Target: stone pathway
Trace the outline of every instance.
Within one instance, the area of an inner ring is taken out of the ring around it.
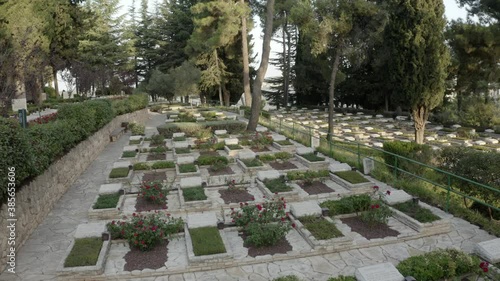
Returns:
[[[151,270],[137,271],[126,277],[130,280],[205,280],[271,280],[276,277],[293,274],[305,280],[323,280],[340,275],[354,275],[355,268],[388,261],[395,265],[408,257],[441,248],[457,248],[467,252],[472,252],[475,244],[482,241],[490,240],[496,238],[477,227],[461,219],[455,218],[435,208],[443,216],[450,218],[452,225],[452,231],[446,234],[431,236],[392,244],[356,249],[334,253],[311,252],[309,245],[295,232],[290,232],[287,238],[301,253],[298,258],[283,257],[270,262],[259,262],[260,257],[252,260],[245,259],[245,250],[241,245],[241,238],[234,233],[229,232],[228,239],[233,246],[234,260],[246,262],[248,264],[229,267],[224,269],[190,272],[184,251],[179,251],[185,244],[183,236],[169,244],[169,259],[167,263],[168,268],[182,269],[185,273],[159,276],[169,271],[158,272]],[[122,150],[128,141],[128,135],[108,145],[94,162],[70,188],[17,254],[16,275],[5,272],[0,275],[0,280],[58,280],[56,270],[73,238],[74,232],[79,224],[88,222],[88,211],[98,191],[99,185],[104,184],[114,162],[121,156]],[[114,243],[106,268],[106,275],[98,280],[124,280],[125,276],[115,274],[123,268],[124,263],[123,256],[129,249],[124,244]],[[147,125],[146,134],[151,135],[156,131],[155,127],[164,123],[164,115],[152,115]],[[389,187],[372,179],[383,189]]]

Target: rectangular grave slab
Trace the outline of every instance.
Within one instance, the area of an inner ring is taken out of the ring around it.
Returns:
[[[280,177],[280,173],[276,170],[267,170],[265,171],[261,171],[257,172],[257,177],[260,181],[264,181],[266,179],[276,179]]]
[[[285,136],[277,134],[273,135],[272,134],[273,141],[283,141],[287,139]]]
[[[268,130],[266,127],[258,126],[256,129],[257,132],[267,132]]]
[[[134,140],[141,140],[142,138],[142,136],[130,136],[129,140],[133,141]]]
[[[124,146],[123,151],[135,151],[139,148],[138,147],[137,145],[126,145],[128,146]]]
[[[307,201],[303,202],[297,202],[289,203],[291,213],[297,218],[299,218],[305,216],[317,216],[317,217],[321,216],[322,212],[321,208],[316,202],[312,201]]]
[[[239,159],[254,159],[256,157],[256,153],[250,150],[244,149],[246,150],[243,150],[239,151],[238,156]]]
[[[349,171],[353,169],[347,164],[345,163],[332,163],[334,164],[330,164],[329,167],[330,172],[335,173],[333,172],[345,171]]]
[[[227,134],[227,130],[215,130],[215,135],[223,135]]]
[[[173,144],[174,148],[188,148],[189,146],[189,142],[187,141],[174,141]]]
[[[187,164],[194,163],[195,160],[193,156],[186,156],[182,157],[178,157],[177,160],[177,164]]]
[[[106,231],[106,222],[104,221],[100,221],[98,222],[94,222],[83,224],[79,224],[74,235],[75,239],[79,238],[100,237],[102,236],[102,233]]]
[[[382,196],[382,200],[387,203],[387,204],[392,205],[409,201],[412,199],[412,196],[402,190],[391,190],[391,191],[390,195],[385,194],[387,195]]]
[[[201,213],[192,213],[188,214],[187,219],[187,224],[189,229],[196,228],[211,226],[216,226],[217,224],[217,217],[215,212],[205,212]]]
[[[104,184],[100,186],[99,193],[97,194],[114,194],[119,192],[123,187],[122,183],[111,183],[109,184]]]
[[[180,181],[180,187],[182,188],[197,187],[202,185],[202,181],[201,177],[187,177],[185,178],[181,178]]]
[[[497,238],[492,240],[481,242],[476,244],[476,249],[475,249],[477,254],[486,260],[491,263],[496,263],[500,262],[500,238]]]
[[[382,263],[379,264],[357,268],[355,272],[355,276],[358,281],[403,281],[404,277],[396,268],[392,263]]]
[[[171,119],[167,119],[166,118],[165,123],[172,123],[176,120]]]
[[[196,121],[200,122],[201,121],[205,121],[205,118],[203,117],[200,117],[196,118]]]
[[[314,151],[314,149],[309,147],[297,147],[296,149],[296,153],[300,155],[311,153],[315,152]]]
[[[129,161],[118,161],[120,162],[116,162],[113,164],[113,168],[117,168],[128,167],[133,164]]]
[[[224,141],[226,145],[235,145],[239,144],[239,140],[236,138],[228,138],[230,139],[225,139]]]
[[[183,132],[179,132],[177,133],[173,133],[173,138],[180,137],[185,137],[185,133]]]

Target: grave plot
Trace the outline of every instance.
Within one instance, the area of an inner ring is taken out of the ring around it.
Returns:
[[[328,168],[329,162],[325,157],[319,156],[315,154],[313,149],[308,147],[300,147],[298,148],[297,148],[295,156],[299,161],[301,163],[310,169],[315,170],[319,170]]]
[[[291,171],[287,173],[287,178],[290,182],[289,185],[301,191],[299,193],[300,197],[306,200],[317,199],[337,198],[342,195],[349,194],[350,191],[339,185],[331,180],[328,170],[320,170],[316,171],[310,170],[304,171]]]
[[[238,184],[235,180],[231,180],[227,182],[227,186],[222,187],[217,189],[217,191],[224,204],[228,205],[232,203],[235,204],[242,202],[249,202],[255,200],[255,196],[249,192],[249,186],[245,184]]]
[[[112,239],[112,246],[110,250],[108,262],[106,266],[106,274],[121,274],[125,271],[146,270],[153,270],[162,268],[169,269],[169,259],[174,259],[173,265],[177,265],[180,262],[174,260],[187,256],[178,240],[184,239],[182,234],[184,222],[181,218],[174,218],[170,214],[156,213],[138,214],[134,213],[125,220],[113,220],[105,225]]]
[[[176,161],[176,173],[177,177],[189,177],[198,176],[200,175],[200,171],[198,165],[195,164],[195,158],[192,156],[186,156],[184,157],[178,157]]]
[[[287,183],[284,175],[280,175],[279,171],[273,170],[268,170],[266,171],[261,171],[257,173],[257,177],[256,182],[257,186],[261,191],[267,198],[271,198],[277,195],[284,198],[288,201],[294,201],[299,200],[299,191],[295,188]]]
[[[356,194],[367,193],[371,191],[374,185],[375,184],[363,176],[359,171],[350,171],[337,171],[330,174],[332,180],[342,186],[346,188],[352,192]]]
[[[168,156],[172,157],[171,155],[172,153],[170,149],[163,145],[159,145],[155,147],[146,148],[140,151],[142,152],[138,160],[142,162],[147,161],[164,161],[168,160]]]
[[[115,163],[114,162],[113,167],[108,176],[107,183],[115,183],[126,182],[131,180],[133,175],[132,162],[128,161],[120,161]]]
[[[126,195],[125,200],[123,207],[123,212],[128,214],[138,212],[145,212],[157,210],[163,210],[167,209],[167,204],[170,199],[174,199],[175,197],[170,196],[170,187],[166,184],[162,183],[158,181],[152,181],[150,182],[142,182],[137,188],[136,194]]]
[[[190,210],[210,209],[212,206],[212,202],[206,195],[204,186],[207,185],[202,183],[201,177],[189,177],[185,178],[181,178],[178,187],[178,191],[179,199],[181,208],[192,209]]]
[[[255,172],[258,171],[268,169],[268,166],[263,163],[257,158],[255,153],[252,151],[247,150],[243,150],[239,152],[238,157],[236,160],[237,163],[245,173]]]
[[[273,135],[272,138],[273,138],[273,142],[272,145],[277,149],[283,152],[287,152],[292,154],[295,153],[296,149],[296,147],[294,143],[289,139],[284,136],[280,135]]]
[[[115,183],[113,184],[105,184],[100,187],[97,195],[88,212],[89,219],[97,219],[99,220],[117,218],[119,214],[124,202],[124,191],[122,183]]]
[[[286,152],[275,152],[277,153],[262,154],[258,155],[258,159],[262,162],[266,163],[274,169],[282,171],[287,170],[305,169],[307,168],[301,165],[298,161],[294,160],[294,156],[290,153]]]
[[[231,157],[236,157],[241,150],[243,150],[243,148],[239,143],[239,139],[235,138],[228,138],[230,139],[225,139],[224,141],[225,147],[224,145],[224,150],[230,158]]]

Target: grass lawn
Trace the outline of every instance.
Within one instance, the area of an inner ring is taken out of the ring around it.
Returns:
[[[287,185],[284,179],[282,178],[278,178],[276,179],[265,179],[264,182],[265,186],[272,192],[274,193],[278,192],[285,192],[293,190],[293,188]]]
[[[313,153],[309,153],[300,155],[302,157],[311,162],[315,162],[324,161],[325,159],[324,157],[320,157],[316,155]]]
[[[151,168],[151,167],[148,163],[142,162],[138,162],[133,165],[133,169],[136,170],[150,170]]]
[[[262,166],[262,162],[255,158],[253,159],[240,159],[245,165],[247,167],[255,167]]]
[[[153,163],[154,164],[150,167],[153,169],[160,169],[175,168],[175,163],[171,161],[160,161]]]
[[[96,202],[93,207],[93,209],[101,209],[114,208],[116,207],[120,197],[120,194],[117,193],[113,194],[100,194]]]
[[[198,187],[194,187],[186,188],[182,189],[183,196],[185,201],[187,202],[192,201],[199,201],[208,199],[204,192],[204,189],[200,186]]]
[[[129,173],[129,168],[127,167],[119,167],[121,168],[116,168],[112,169],[109,175],[109,178],[120,178],[127,177]]]
[[[179,167],[179,172],[181,173],[185,173],[196,172],[197,170],[196,165],[194,164],[180,164]]]
[[[129,145],[136,145],[141,143],[141,140],[130,140],[129,143]]]
[[[188,148],[175,148],[176,155],[177,154],[187,154],[191,152],[192,151]]]
[[[344,236],[337,228],[334,224],[321,217],[306,216],[298,219],[304,225],[307,230],[309,230],[314,237],[319,240],[323,240],[335,238]]]
[[[393,205],[391,206],[398,210],[413,218],[422,223],[427,223],[435,221],[440,219],[440,217],[432,213],[429,209],[423,208],[416,204],[410,201],[406,202]]]
[[[66,259],[64,265],[64,267],[91,266],[96,265],[98,258],[103,242],[101,238],[86,238],[76,239],[73,247],[70,253]]]
[[[122,154],[122,158],[131,158],[136,156],[137,154],[137,152],[135,151],[124,151]]]
[[[204,227],[200,228],[195,228],[189,230],[191,236],[193,248],[195,256],[211,255],[214,254],[225,253],[226,251],[223,241],[220,235],[219,230],[215,227]]]
[[[369,182],[369,181],[356,171],[342,171],[340,172],[335,172],[334,174],[347,181],[353,184],[355,184]]]

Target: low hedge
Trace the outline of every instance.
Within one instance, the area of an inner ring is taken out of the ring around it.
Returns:
[[[425,170],[425,166],[420,165],[404,159],[398,158],[396,163],[396,157],[391,154],[396,154],[413,160],[419,162],[429,165],[434,157],[434,154],[431,146],[423,144],[418,144],[414,142],[390,141],[386,141],[383,145],[383,150],[390,153],[384,153],[383,157],[386,164],[392,166],[396,166],[400,169],[421,175]]]
[[[228,134],[238,133],[246,129],[246,124],[242,122],[234,120],[223,120],[221,121],[211,121],[194,123],[190,122],[182,122],[170,123],[159,126],[157,128],[160,134],[167,138],[172,138],[173,133],[184,132],[186,136],[191,137],[195,136],[198,131],[209,128],[212,132],[212,133],[216,130],[227,130]]]
[[[147,107],[149,100],[148,95],[144,94],[136,94],[128,96],[126,99],[113,100],[112,102],[112,106],[114,111],[116,115],[120,115],[133,112],[143,108]]]

